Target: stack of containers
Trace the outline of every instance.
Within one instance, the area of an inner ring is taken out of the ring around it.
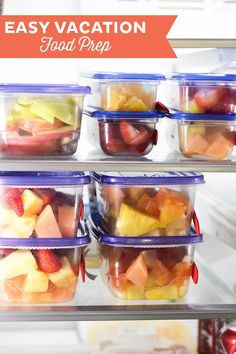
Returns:
[[[103,280],[112,294],[120,298],[132,300],[144,299],[151,300],[176,300],[186,295],[191,275],[197,282],[196,269],[194,262],[195,244],[203,240],[196,222],[196,235],[191,229],[191,222],[195,214],[194,208],[196,185],[204,182],[204,176],[193,173],[158,173],[154,174],[148,173],[101,173],[93,172],[92,177],[95,182],[97,195],[98,212],[91,215],[89,222],[89,228],[92,236],[96,238],[100,247],[101,264],[100,269]]]
[[[83,187],[90,182],[90,177],[84,173],[62,172],[0,172],[0,288],[0,301],[11,303],[33,304],[65,302],[74,299],[77,286],[80,265],[83,260],[82,254],[84,248],[90,241],[83,227]]]
[[[164,115],[160,112],[155,111],[157,96],[157,90],[159,85],[165,78],[163,75],[157,74],[106,72],[92,72],[88,73],[83,73],[82,76],[91,87],[93,95],[88,97],[87,118],[87,129],[89,141],[96,149],[101,150],[107,155],[120,156],[143,156],[149,153],[157,143],[158,137],[158,133],[156,129],[156,124]]]
[[[167,106],[173,111],[169,116],[171,123],[169,124],[168,133],[169,140],[172,141],[172,146],[184,156],[188,158],[210,160],[218,160],[229,159],[236,142],[236,75],[228,74],[202,74],[178,73],[167,76],[166,89]]]
[[[9,155],[58,156],[72,155],[76,152],[79,139],[83,107],[83,103],[85,95],[90,93],[91,89],[87,86],[69,85],[41,84],[0,84],[0,108],[1,112],[0,133],[0,153]]]

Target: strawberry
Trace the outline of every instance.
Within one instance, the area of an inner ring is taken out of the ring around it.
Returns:
[[[103,150],[104,151],[109,154],[113,154],[118,153],[125,152],[129,151],[129,146],[128,146],[120,139],[114,138],[110,138],[108,141],[108,142],[103,143],[102,141],[101,146]]]
[[[56,194],[56,191],[54,189],[50,188],[34,188],[33,191],[36,194],[42,199],[45,206],[48,204],[49,204]]]
[[[126,144],[127,144],[131,146],[135,146],[142,145],[148,142],[152,137],[149,131],[143,126],[135,126],[123,120],[120,124],[120,132]]]
[[[11,188],[6,188],[8,189],[4,189],[2,193],[2,198],[4,202],[7,207],[13,209],[18,216],[22,216],[24,213],[24,209],[21,197],[22,192],[20,191],[23,189]]]
[[[220,87],[217,88],[213,90],[206,89],[200,90],[196,93],[194,97],[195,101],[199,107],[208,110],[214,108],[219,102],[222,96],[222,91]]]
[[[59,260],[57,256],[52,250],[43,249],[41,250],[37,250],[35,254],[36,254],[36,258],[39,269],[43,272],[48,273],[53,273],[58,271],[61,269],[61,265]]]
[[[15,249],[2,249],[2,253],[4,257],[6,257],[15,251],[17,250]]]

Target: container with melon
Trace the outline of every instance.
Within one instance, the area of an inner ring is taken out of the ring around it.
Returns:
[[[166,101],[164,102],[168,107],[170,109],[177,110],[181,112],[197,114],[229,114],[236,113],[236,74],[192,73],[175,73],[167,75],[167,79],[164,85]]]
[[[78,231],[80,224],[83,219],[83,188],[90,183],[90,177],[81,172],[0,172],[0,238],[36,238],[40,239],[53,238],[73,238],[77,236]]]
[[[75,296],[78,280],[80,265],[83,261],[82,256],[84,247],[89,244],[90,240],[82,228],[80,232],[80,237],[67,239],[41,239],[37,238],[17,239],[6,239],[0,238],[0,302],[10,303],[31,304],[61,303],[72,300]]]
[[[110,233],[117,236],[128,236],[132,237],[149,236],[185,236],[189,234],[191,225],[191,221],[194,213],[194,208],[196,185],[204,182],[204,178],[201,174],[190,173],[103,173],[93,172],[92,177],[95,181],[97,196],[98,211],[101,216],[102,223],[105,230]]]
[[[194,263],[194,258],[195,244],[203,241],[202,234],[195,235],[191,234],[186,236],[156,237],[139,237],[115,236],[104,232],[103,228],[100,222],[100,215],[96,213],[91,215],[89,222],[89,227],[91,235],[97,239],[99,245],[101,261],[100,271],[103,279],[106,285],[113,295],[120,298],[130,300],[176,300],[184,297],[187,293],[191,277],[195,272],[194,281],[197,282],[197,269]]]
[[[93,94],[87,99],[88,106],[92,111],[100,109],[107,111],[129,111],[144,112],[154,110],[157,98],[157,90],[160,83],[166,78],[160,74],[138,73],[121,72],[89,72],[83,73],[81,75],[85,82],[91,86]]]
[[[90,88],[82,86],[74,85],[36,84],[0,84],[0,91],[1,101],[0,105],[2,117],[0,127],[0,152],[4,154],[29,155],[44,155],[48,156],[59,155],[71,155],[76,152],[80,134],[83,105],[85,95],[90,93]]]
[[[202,114],[180,113],[176,113],[168,114],[169,127],[171,123],[171,137],[174,141],[173,147],[185,157],[194,159],[211,160],[220,160],[229,159],[236,143],[236,114]]]

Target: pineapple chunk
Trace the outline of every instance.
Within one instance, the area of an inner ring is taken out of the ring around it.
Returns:
[[[13,227],[15,231],[15,237],[22,238],[27,238],[31,236],[35,228],[37,217],[38,216],[27,216],[17,217],[17,215],[14,221]]]
[[[186,112],[193,113],[197,114],[195,113],[204,113],[204,110],[199,106],[198,105],[194,99],[193,100],[187,101],[186,102],[181,104],[181,111]]]
[[[158,228],[165,228],[167,225],[162,224],[159,219],[152,217],[140,212],[137,210],[123,203],[122,202],[119,214],[115,232],[116,235],[133,236],[140,236],[148,233],[149,232]]]
[[[0,230],[4,228],[13,224],[14,222],[14,218],[16,217],[16,213],[11,209],[7,209],[1,206],[0,209]]]
[[[178,288],[178,297],[181,298],[185,296],[187,292],[187,290],[186,286],[182,286]]]
[[[195,135],[193,134],[204,136],[206,135],[206,128],[203,124],[205,123],[200,124],[202,125],[198,124],[193,124],[188,126],[188,134],[190,134]]]
[[[22,199],[24,210],[24,216],[31,216],[38,215],[41,211],[43,207],[43,200],[35,194],[35,193],[28,189],[25,189],[22,195]]]
[[[177,299],[179,298],[178,289],[176,286],[168,286],[166,287],[160,287],[158,288],[148,289],[145,291],[145,295],[146,299],[151,300],[161,300],[159,299],[168,300],[166,299],[172,300]]]
[[[37,269],[37,264],[30,250],[17,250],[6,257],[1,259],[0,262],[0,280],[4,280],[13,278],[18,276],[27,274]]]
[[[24,285],[24,292],[46,292],[48,289],[48,278],[46,274],[40,271],[34,270],[27,275]]]
[[[133,285],[129,285],[126,290],[126,295],[128,300],[140,300],[144,299],[144,287],[140,286]]]
[[[72,282],[76,280],[76,278],[77,278],[72,269],[70,263],[66,257],[62,257],[60,260],[62,267],[58,272],[52,273],[48,273],[48,277],[51,282],[53,283],[59,288],[69,287]]]

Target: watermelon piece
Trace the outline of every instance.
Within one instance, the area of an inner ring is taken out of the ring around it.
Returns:
[[[146,250],[141,253],[144,260],[146,264],[148,269],[150,269],[154,268],[156,263],[157,257],[157,251],[156,249]]]
[[[140,254],[127,270],[126,275],[127,279],[133,283],[134,284],[141,287],[145,286],[145,284],[148,278],[148,271],[147,266],[144,261],[142,254]]]
[[[187,145],[183,144],[182,151],[183,154],[188,157],[189,156],[196,154],[204,155],[206,151],[209,147],[209,143],[208,142],[204,137],[199,134],[188,134],[187,139]]]
[[[156,260],[156,262],[155,267],[151,270],[150,275],[150,277],[154,280],[156,285],[162,287],[162,286],[166,286],[170,281],[172,277],[170,272],[163,264],[163,263],[158,260]]]
[[[61,238],[62,236],[60,229],[52,209],[50,205],[47,205],[42,211],[39,216],[37,220],[35,228],[36,236],[40,238]]]
[[[215,159],[223,159],[227,158],[230,154],[233,147],[234,146],[232,142],[224,137],[222,134],[218,133],[217,135],[214,135],[215,139],[214,140],[207,150],[205,151],[205,155]],[[209,138],[211,142],[213,140],[211,136]]]
[[[74,206],[64,205],[58,207],[58,223],[61,233],[63,236],[64,237],[75,237],[76,227],[77,222],[76,221],[76,214]]]

